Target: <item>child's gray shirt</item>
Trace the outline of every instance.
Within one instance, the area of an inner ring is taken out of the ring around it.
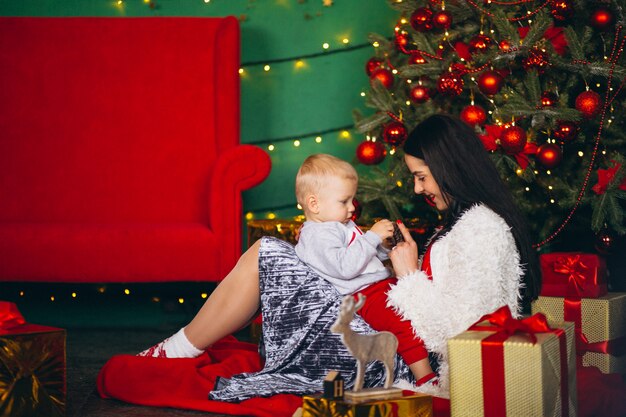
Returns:
[[[375,233],[370,231],[363,233],[354,222],[350,221],[345,225],[339,222],[318,222],[306,221],[301,229],[295,251],[299,258],[321,276],[335,286],[342,295],[354,293],[360,289],[390,276],[390,272],[381,261],[388,259],[388,250],[381,245],[381,238]]]

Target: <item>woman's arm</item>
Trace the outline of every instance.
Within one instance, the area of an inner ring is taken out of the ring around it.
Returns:
[[[399,244],[390,254],[394,268],[399,276],[399,281],[388,293],[388,303],[406,319],[410,320],[416,333],[422,338],[429,349],[441,350],[449,338],[465,330],[483,315],[491,312],[503,305],[508,305],[514,313],[519,307],[520,280],[523,272],[519,264],[519,256],[510,230],[502,219],[486,207],[478,206],[467,211],[448,234],[434,243],[430,254],[432,281],[418,268],[416,246],[404,227],[406,244]]]

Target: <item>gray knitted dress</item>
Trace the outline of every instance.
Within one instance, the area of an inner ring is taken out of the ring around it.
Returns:
[[[321,278],[297,257],[292,245],[276,238],[263,237],[259,251],[259,275],[266,361],[262,371],[236,375],[229,379],[221,379],[209,396],[213,400],[236,402],[259,396],[268,396],[280,393],[304,394],[322,391],[322,380],[330,370],[339,370],[346,380],[346,388],[352,388],[356,372],[356,361],[345,348],[338,335],[331,333],[330,328],[338,314],[341,296],[331,284]],[[373,362],[368,365],[365,377],[365,387],[384,385],[384,368],[381,362]],[[414,380],[407,365],[396,354],[395,379]],[[373,333],[372,329],[357,315],[352,323],[352,329],[362,333]]]

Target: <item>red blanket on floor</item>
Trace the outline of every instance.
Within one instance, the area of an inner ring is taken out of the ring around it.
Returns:
[[[198,358],[190,359],[169,359],[149,358],[126,355],[115,356],[108,361],[99,373],[97,384],[99,395],[104,398],[113,398],[130,403],[152,406],[199,410],[216,413],[264,417],[290,417],[302,402],[299,396],[288,394],[281,394],[266,398],[254,398],[238,403],[230,403],[208,400],[208,392],[212,389],[216,376],[228,377],[243,372],[255,372],[262,368],[256,345],[237,341],[232,335],[220,341]],[[578,399],[578,415],[582,417],[603,416],[616,417],[626,415],[626,384],[618,374],[606,375],[602,374],[595,368],[580,368],[577,373]],[[449,400],[434,398],[435,417],[449,416]]]

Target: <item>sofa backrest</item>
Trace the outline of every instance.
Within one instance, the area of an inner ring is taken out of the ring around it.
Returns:
[[[0,18],[0,222],[79,222],[86,223],[129,222],[208,222],[210,169],[218,154],[239,144],[239,33],[236,18]]]

